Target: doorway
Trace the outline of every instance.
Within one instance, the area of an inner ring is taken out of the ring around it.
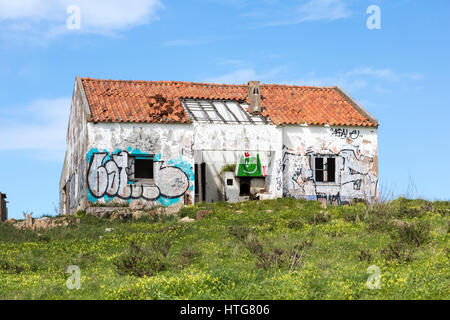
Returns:
[[[206,200],[206,165],[205,163],[197,164],[196,162],[195,167],[195,202],[205,202]]]

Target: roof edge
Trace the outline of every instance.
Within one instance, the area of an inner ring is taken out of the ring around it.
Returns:
[[[85,108],[85,111],[87,115],[87,117],[89,120],[92,116],[92,111],[89,104],[87,97],[82,80],[83,79],[79,76],[76,76],[76,82],[78,87],[80,91],[81,99]]]
[[[346,99],[347,99],[350,104],[359,112],[363,115],[367,117],[372,123],[378,127],[379,125],[378,120],[373,116],[363,107],[353,98],[345,91],[344,91],[341,87],[337,86],[335,87],[338,93]]]
[[[85,77],[80,79],[83,81],[96,81],[119,82],[141,83],[150,84],[176,84],[187,85],[210,86],[237,87],[243,87],[247,88],[249,84],[235,84],[225,83],[203,82],[189,81],[167,80],[135,80],[113,79],[106,79]],[[261,83],[260,86],[263,87],[269,87],[292,88],[298,88],[321,89],[328,89],[330,90],[336,88],[333,86],[319,86],[297,85],[284,84],[268,83]]]

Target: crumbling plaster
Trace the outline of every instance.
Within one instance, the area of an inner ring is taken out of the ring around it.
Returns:
[[[283,195],[299,198],[307,198],[311,199],[324,198],[332,202],[342,202],[360,199],[375,200],[378,196],[378,150],[377,129],[360,127],[298,126],[286,126],[283,130],[283,178],[284,184]],[[314,181],[314,169],[313,160],[315,156],[336,157],[336,183],[318,183]]]
[[[85,158],[87,147],[87,121],[90,116],[90,112],[80,79],[78,77],[75,82],[71,108],[70,110],[68,127],[66,137],[66,141],[67,147],[62,171],[60,181],[60,213],[65,214],[73,213],[76,210],[86,205],[86,186],[85,181],[86,173]]]
[[[194,123],[194,142],[193,149],[199,160],[206,163],[206,185],[208,189],[206,196],[206,202],[223,201],[222,180],[220,173],[223,167],[228,164],[236,164],[245,152],[249,152],[254,155],[259,154],[262,160],[263,165],[267,166],[267,175],[266,179],[267,191],[271,193],[276,197],[282,197],[282,187],[277,185],[276,181],[278,176],[281,181],[280,166],[282,158],[282,128],[269,124],[263,125],[241,124],[206,124]]]

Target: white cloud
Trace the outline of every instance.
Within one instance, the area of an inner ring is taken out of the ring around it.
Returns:
[[[203,40],[197,40],[181,39],[177,39],[179,40],[174,40],[166,41],[163,46],[176,47],[193,46],[198,45],[202,45],[207,43],[209,41]]]
[[[330,20],[335,20],[349,17],[351,14],[347,7],[347,4],[342,0],[311,0],[298,8],[299,17],[299,21],[303,21]]]
[[[244,60],[236,59],[229,59],[227,60],[223,60],[218,63],[219,66],[228,65],[242,65],[246,63]]]
[[[346,76],[369,76],[374,77],[380,79],[391,81],[398,81],[401,77],[401,75],[399,74],[394,73],[391,69],[377,69],[373,67],[360,67],[352,70],[346,73]]]
[[[66,144],[66,134],[71,103],[71,98],[65,97],[52,99],[42,99],[36,100],[27,106],[15,108],[3,108],[0,112],[0,150],[31,150],[36,157],[47,159],[53,159],[59,161],[63,160]]]
[[[386,88],[386,83],[390,82],[391,84],[403,81],[415,81],[420,80],[424,77],[418,73],[402,73],[396,72],[391,69],[387,68],[378,69],[372,66],[367,66],[363,67],[358,67],[346,72],[342,72],[329,76],[322,77],[318,76],[314,73],[307,73],[302,79],[282,81],[282,83],[300,85],[323,86],[340,86],[346,90],[355,91],[369,87],[378,94],[388,93],[390,90]]]
[[[70,32],[66,27],[66,21],[70,15],[67,12],[67,8],[71,5],[75,5],[79,6],[81,13],[81,28],[78,32],[97,33],[109,34],[119,30],[145,24],[146,24],[158,18],[156,12],[163,7],[160,0],[85,0],[0,0],[0,21],[6,24],[6,28],[10,31],[18,32],[23,31],[34,34],[40,34],[46,37],[51,37],[63,33]]]
[[[320,20],[333,21],[350,17],[352,13],[349,9],[345,0],[310,0],[300,5],[292,8],[284,7],[282,11],[278,11],[278,14],[273,14],[278,18],[269,20],[270,21],[264,25],[268,26],[272,26],[296,24],[308,21],[322,21]]]
[[[220,36],[214,35],[198,36],[198,34],[195,38],[177,39],[168,40],[163,43],[164,46],[175,47],[197,46],[209,44],[214,42],[227,40],[233,38],[229,36]]]

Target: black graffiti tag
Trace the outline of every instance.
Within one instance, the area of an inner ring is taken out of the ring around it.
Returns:
[[[330,130],[332,135],[343,139],[348,138],[355,140],[360,137],[360,131],[355,129],[356,130],[351,130],[343,128],[331,128]]]

